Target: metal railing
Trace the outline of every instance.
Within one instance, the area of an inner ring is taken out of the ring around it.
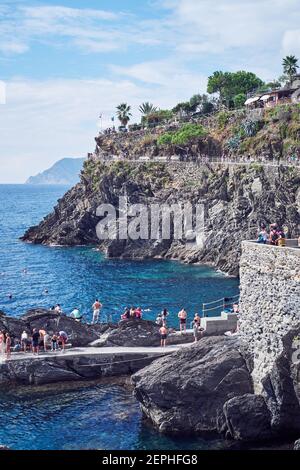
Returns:
[[[239,294],[229,297],[224,297],[211,302],[205,303],[202,304],[202,315],[204,318],[208,316],[207,313],[212,311],[219,310],[224,310],[227,308],[232,308],[234,304],[238,303],[239,298]]]

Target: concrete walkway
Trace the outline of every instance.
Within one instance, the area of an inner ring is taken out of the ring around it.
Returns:
[[[189,346],[194,343],[184,343],[186,344],[172,345],[168,345],[164,348],[160,347],[122,347],[118,346],[110,347],[81,347],[66,349],[64,353],[60,351],[55,352],[39,353],[39,356],[29,352],[25,353],[22,352],[18,353],[12,353],[11,357],[8,361],[16,361],[33,360],[57,357],[65,358],[82,357],[96,357],[102,356],[107,358],[109,356],[134,356],[138,355],[155,356],[160,356],[172,353],[182,348]],[[0,356],[0,362],[5,361],[5,356]]]

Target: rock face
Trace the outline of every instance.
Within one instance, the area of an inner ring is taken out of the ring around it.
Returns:
[[[219,337],[208,337],[190,347],[175,353],[168,357],[157,360],[151,365],[135,374],[132,378],[135,388],[135,395],[140,402],[143,411],[161,432],[172,433],[198,433],[218,431],[222,432],[226,431],[226,422],[223,410],[224,404],[229,400],[252,392],[252,380],[244,359],[235,346],[235,340]]]
[[[129,320],[120,321],[117,328],[110,328],[103,334],[99,340],[94,341],[91,345],[99,347],[106,346],[123,346],[127,347],[142,346],[156,346],[160,344],[159,328],[155,323],[151,321],[132,319],[127,319]]]
[[[33,309],[28,312],[19,318],[15,318],[4,315],[0,316],[0,330],[8,331],[13,337],[20,338],[23,331],[25,330],[29,333],[32,333],[33,328],[44,329],[50,334],[63,330],[68,334],[70,343],[74,346],[87,346],[90,342],[94,341],[100,337],[103,327],[82,324],[69,317],[63,316],[44,309]]]
[[[109,257],[134,258],[154,258],[176,259],[189,263],[202,262],[214,265],[227,273],[237,275],[240,255],[240,244],[242,240],[255,238],[260,223],[268,224],[274,221],[288,225],[291,236],[298,236],[298,225],[300,221],[298,202],[298,189],[300,178],[299,169],[264,167],[260,165],[240,166],[200,164],[189,162],[158,163],[154,162],[145,163],[120,161],[108,163],[93,155],[84,165],[80,183],[66,193],[50,215],[36,227],[30,228],[23,236],[22,240],[34,243],[66,245],[97,244]],[[172,204],[189,202],[194,205],[204,204],[205,228],[197,244],[187,242],[184,237],[176,239],[172,226],[170,239],[133,239],[120,240],[119,238],[100,242],[96,233],[96,227],[101,218],[96,216],[97,207],[103,203],[115,206],[118,215],[119,196],[126,196],[129,204],[141,203],[149,208],[151,204]],[[284,187],[284,191],[277,189]]]
[[[258,395],[247,394],[247,395],[238,396],[231,399],[226,402],[223,409],[225,417],[229,435],[236,440],[251,441],[259,441],[269,439],[272,437],[271,423],[271,416],[263,397]]]
[[[300,252],[297,248],[264,246],[244,241],[240,268],[241,292],[240,306],[241,316],[240,326],[241,338],[246,345],[253,358],[253,370],[252,374],[256,392],[264,396],[271,415],[272,428],[279,433],[288,433],[293,434],[300,432],[300,321],[299,308],[300,286]]]

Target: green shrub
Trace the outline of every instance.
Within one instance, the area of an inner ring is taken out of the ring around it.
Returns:
[[[158,145],[168,145],[172,143],[173,133],[165,133],[159,137],[157,141]]]
[[[197,124],[189,123],[190,124],[185,124],[182,128],[175,132],[170,132],[164,134],[158,138],[158,144],[161,145],[171,145],[169,144],[180,146],[188,144],[192,140],[196,138],[201,138],[207,135],[207,130],[202,126]]]
[[[217,115],[217,117],[218,127],[222,129],[226,126],[230,117],[230,113],[223,111]]]

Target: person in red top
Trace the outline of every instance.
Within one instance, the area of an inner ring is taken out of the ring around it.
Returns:
[[[142,318],[142,311],[141,307],[137,307],[139,308],[136,308],[135,313],[135,318],[140,319]]]

